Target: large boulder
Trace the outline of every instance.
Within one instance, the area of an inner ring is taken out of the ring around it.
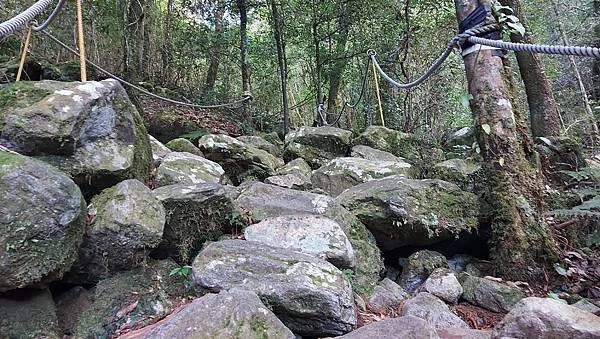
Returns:
[[[400,305],[402,301],[409,299],[410,295],[401,287],[393,281],[387,278],[378,283],[368,300],[369,305],[371,310],[375,312],[385,312],[391,309],[396,309]]]
[[[404,158],[399,157],[392,154],[388,152],[379,150],[368,146],[362,145],[357,145],[352,147],[350,155],[352,157],[367,159],[367,160],[380,161],[405,162]]]
[[[42,162],[13,153],[0,151],[0,292],[26,287],[32,285],[48,283],[60,278],[71,266],[76,259],[86,226],[86,204],[79,188],[69,177],[55,168]]]
[[[347,156],[350,150],[352,132],[334,127],[303,127],[286,135],[284,157],[287,161],[297,158],[303,158],[315,169],[323,165],[334,158]]]
[[[477,162],[472,158],[464,159],[459,159],[457,158],[444,161],[435,165],[430,172],[431,179],[433,178],[451,182],[457,185],[462,189],[466,191],[475,192],[477,188],[477,185],[483,181],[483,176],[481,164]]]
[[[278,175],[297,174],[303,176],[310,177],[313,171],[309,164],[305,160],[301,158],[296,158],[276,170],[276,174]]]
[[[9,100],[0,100],[0,110],[3,116],[0,120],[0,143],[8,147],[28,155],[38,156],[69,174],[80,187],[86,196],[90,196],[121,181],[132,178],[144,181],[148,178],[153,162],[151,145],[141,117],[130,101],[125,91],[117,81],[109,79],[100,82],[68,83],[45,81],[4,86],[0,90],[0,97],[11,96]]]
[[[158,246],[162,239],[165,222],[165,212],[162,204],[154,196],[151,190],[139,181],[133,179],[124,181],[113,187],[104,191],[93,199],[88,211],[90,223],[79,252],[79,257],[67,277],[67,281],[79,284],[91,284],[108,277],[116,272],[129,270],[141,265],[145,260],[150,251]]]
[[[567,338],[590,339],[600,337],[600,317],[553,299],[530,297],[522,300],[514,306],[508,315],[497,325],[493,331],[493,338],[541,339],[542,338]]]
[[[255,292],[273,311],[283,323],[295,333],[304,336],[325,336],[345,334],[353,329],[357,321],[354,307],[352,290],[350,284],[343,273],[330,263],[305,254],[254,242],[238,240],[230,240],[211,243],[202,250],[192,264],[193,281],[198,287],[211,291],[220,291],[240,286]]]
[[[187,185],[180,184],[161,187],[154,191],[154,195],[164,206],[166,214],[166,221],[163,234],[163,239],[156,252],[156,257],[165,258],[172,256],[177,256],[185,262],[192,258],[193,254],[199,250],[204,242],[217,239],[231,230],[236,226],[231,224],[232,217],[238,212],[223,186],[219,184],[209,184]]]
[[[352,187],[375,179],[402,174],[407,176],[411,176],[411,165],[403,162],[377,161],[348,157],[346,158],[337,158],[330,161],[314,172],[311,180],[314,187],[322,189],[327,193],[333,196],[337,196],[345,190]]]
[[[437,252],[428,250],[423,250],[414,253],[409,257],[399,278],[399,284],[406,290],[411,293],[412,293],[427,280],[427,279],[436,269],[448,267],[447,259],[441,254]]]
[[[276,170],[276,175],[265,179],[265,183],[291,189],[302,190],[309,190],[312,188],[312,184],[311,180],[312,170],[307,162],[301,158],[297,158]]]
[[[416,246],[428,245],[456,237],[463,232],[472,232],[476,231],[478,224],[479,207],[477,198],[474,194],[462,191],[459,187],[453,184],[439,180],[417,180],[409,179],[402,175],[397,175],[385,178],[373,180],[349,189],[338,196],[336,200],[354,214],[366,225],[376,238],[381,248],[385,250],[393,250],[407,245]]]
[[[288,329],[281,322],[268,308],[264,306],[256,294],[250,291],[239,289],[233,289],[229,291],[224,290],[217,294],[208,294],[194,301],[179,312],[168,317],[154,328],[140,337],[149,339],[162,338],[192,339],[197,338],[253,338],[276,339],[295,339],[294,334]]]
[[[225,173],[222,167],[218,164],[214,162],[193,154],[184,152],[173,152],[165,156],[157,170],[156,175],[156,183],[158,187],[176,184],[184,184],[191,185],[205,183],[220,183]]]
[[[247,227],[244,231],[245,239],[277,247],[285,248],[316,256],[330,262],[339,268],[350,268],[355,266],[355,258],[352,246],[339,223],[326,217],[317,215],[293,215],[265,219],[258,223]]]
[[[165,146],[169,149],[174,152],[184,152],[193,154],[202,157],[204,157],[203,153],[201,152],[199,148],[194,145],[190,140],[182,138],[178,138],[168,142]]]
[[[339,339],[392,339],[396,338],[409,339],[440,339],[434,328],[425,320],[410,315],[396,318],[388,318],[362,327],[357,330],[343,336],[337,337]]]
[[[403,316],[411,315],[428,321],[431,325],[437,329],[458,328],[469,329],[469,326],[461,319],[451,311],[445,303],[433,295],[422,291],[422,293],[404,303],[401,314]]]
[[[20,290],[11,292],[0,296],[0,337],[5,338],[39,338],[56,339],[63,338],[59,328],[55,305],[50,290],[45,290]]]
[[[220,164],[223,168],[228,176],[235,184],[239,184],[249,178],[255,178],[261,180],[273,175],[276,169],[280,164],[278,159],[267,152],[228,136],[224,135],[210,134],[202,137],[199,141],[199,148],[205,154],[206,158]]]
[[[172,152],[172,151],[159,141],[153,137],[154,136],[149,135],[149,139],[152,151],[153,163],[155,167],[159,166],[165,156]]]
[[[241,136],[236,138],[238,140],[262,150],[263,150],[277,157],[282,157],[282,150],[281,148],[259,136]]]
[[[241,192],[236,201],[241,208],[250,212],[253,220],[260,221],[270,217],[274,217],[290,215],[303,215],[307,214],[322,215],[334,220],[342,227],[352,245],[356,259],[354,279],[354,287],[357,292],[367,294],[373,289],[379,279],[379,275],[383,268],[383,264],[379,250],[372,235],[359,220],[328,196],[293,190],[260,183],[254,183]]]
[[[432,272],[423,285],[425,290],[430,293],[449,303],[456,304],[463,293],[463,289],[454,272],[444,268],[438,268]]]
[[[510,311],[524,296],[522,291],[516,287],[512,287],[484,278],[472,276],[467,273],[460,273],[459,279],[464,291],[462,298],[473,304],[497,313],[505,313]]]

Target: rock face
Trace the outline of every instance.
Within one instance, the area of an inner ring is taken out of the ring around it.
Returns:
[[[263,305],[255,293],[240,289],[233,289],[229,291],[222,291],[218,294],[208,294],[195,300],[181,311],[166,319],[166,321],[149,332],[143,337],[148,339],[163,338],[191,339],[196,338],[248,338],[281,339],[295,339],[294,334],[288,329],[283,324],[270,310]]]
[[[304,159],[315,169],[323,165],[334,158],[347,156],[350,150],[352,132],[334,127],[303,127],[286,135],[284,157],[288,161],[299,157]]]
[[[150,189],[140,182],[132,179],[122,182],[114,187],[104,191],[93,199],[88,212],[92,220],[89,226],[80,249],[79,257],[70,272],[67,280],[80,284],[87,284],[94,283],[117,272],[132,269],[142,264],[151,250],[157,247],[162,240],[163,230],[165,223],[165,212],[162,204],[154,196]]]
[[[402,174],[408,176],[411,174],[411,165],[403,162],[376,161],[359,158],[337,158],[328,162],[313,173],[311,181],[314,187],[323,189],[324,191],[333,196],[337,196],[345,190],[352,187],[375,179]]]
[[[56,310],[52,296],[49,290],[19,290],[4,295],[0,295],[0,335],[3,338],[42,338],[55,339],[62,338],[58,325]]]
[[[262,150],[225,135],[218,135],[212,134],[203,136],[199,141],[199,148],[205,154],[206,158],[218,163],[222,166],[228,176],[235,184],[239,184],[249,178],[255,178],[261,180],[273,175],[280,163],[276,157]]]
[[[438,329],[437,332],[441,339],[491,339],[492,335],[491,331],[476,330],[472,329],[454,328],[448,328],[444,329]]]
[[[514,287],[510,287],[488,279],[475,277],[465,273],[459,274],[459,279],[464,291],[463,298],[473,304],[485,308],[494,312],[503,313],[509,312],[515,304],[523,298],[523,294],[521,290]]]
[[[357,145],[352,148],[350,153],[351,157],[361,158],[374,161],[383,161],[400,162],[404,162],[404,159],[396,156],[388,152],[383,151],[375,149],[371,147],[363,145]]]
[[[154,166],[158,166],[166,155],[172,152],[171,150],[164,145],[159,141],[150,135],[149,136],[149,141],[151,146],[152,152],[153,162]]]
[[[577,171],[582,168],[587,166],[583,153],[581,143],[573,139],[564,137],[553,137],[549,138],[541,137],[535,139],[535,149],[539,154],[542,167],[545,173],[554,181],[560,183],[571,180],[568,176],[560,171]]]
[[[408,159],[414,159],[418,157],[419,142],[409,134],[379,126],[369,126],[362,134],[353,141],[354,145],[364,145],[382,151],[388,152],[394,155]]]
[[[374,287],[379,279],[379,275],[383,268],[383,264],[379,250],[376,246],[374,238],[360,221],[331,198],[327,196],[277,187],[261,183],[255,183],[243,191],[236,200],[237,204],[242,208],[251,212],[253,220],[260,221],[270,217],[274,217],[290,215],[303,215],[307,214],[322,215],[336,221],[343,229],[353,247],[356,259],[354,282],[355,282],[355,289],[361,293],[369,293]]]
[[[197,251],[205,241],[216,240],[225,233],[230,231],[232,226],[226,217],[233,215],[237,211],[222,185],[218,184],[199,184],[197,185],[172,185],[159,188],[154,191],[154,195],[164,206],[166,213],[166,222],[163,234],[163,239],[156,252],[159,257],[165,258],[176,254],[187,262],[193,252]]]
[[[0,143],[25,154],[38,156],[69,174],[80,187],[85,195],[91,195],[105,188],[111,187],[121,181],[132,178],[145,181],[150,172],[153,160],[149,139],[141,117],[129,100],[124,89],[114,80],[105,80],[100,82],[68,83],[45,81],[30,83],[21,83],[3,88],[0,96],[8,95],[18,99],[0,101],[4,104],[0,109],[4,116],[0,123]]]
[[[426,321],[410,315],[396,318],[390,318],[370,324],[348,334],[337,338],[344,339],[391,339],[395,338],[410,339],[440,339],[434,328]]]
[[[16,154],[0,151],[0,292],[51,282],[59,278],[69,269],[76,258],[84,234],[86,222],[86,205],[80,190],[70,178],[55,168],[39,161]]]
[[[404,316],[411,315],[428,321],[431,325],[437,329],[456,328],[460,328],[469,329],[469,326],[457,316],[451,312],[445,303],[431,294],[423,292],[418,294],[417,296],[409,300],[404,304],[401,315]]]
[[[271,307],[273,311],[283,323],[295,333],[304,336],[321,336],[340,335],[351,331],[356,324],[352,290],[343,273],[327,262],[301,253],[248,241],[231,240],[211,243],[203,249],[193,262],[192,269],[194,283],[199,287],[212,291],[219,291],[241,286],[254,292]]]
[[[194,145],[190,140],[182,138],[178,138],[168,142],[165,146],[169,148],[172,152],[183,152],[190,153],[197,156],[204,157],[203,153],[201,152],[199,148]]]
[[[476,140],[475,141],[475,136],[473,127],[464,127],[448,134],[444,143],[444,148],[450,151],[461,151],[462,146],[466,146],[470,148]]]
[[[285,165],[281,167],[276,170],[276,174],[281,175],[293,174],[297,174],[303,176],[310,177],[312,174],[312,170],[309,164],[305,160],[301,158],[297,158],[289,162]]]
[[[376,238],[380,247],[386,250],[392,250],[406,245],[417,246],[428,245],[458,236],[462,232],[472,232],[476,230],[478,223],[478,200],[474,194],[465,192],[453,184],[439,180],[414,180],[398,175],[381,179],[373,180],[349,189],[338,196],[337,201],[353,213],[366,225]]]
[[[432,272],[428,279],[424,282],[424,287],[426,291],[436,296],[449,303],[456,304],[463,293],[463,289],[455,275],[455,273],[447,269],[439,268]]]
[[[428,250],[422,250],[409,256],[407,263],[403,269],[402,273],[399,279],[399,284],[406,290],[411,293],[415,291],[437,268],[447,268],[448,264],[446,258],[441,254],[437,252]]]
[[[530,297],[520,301],[510,312],[496,327],[493,331],[493,338],[516,338],[520,339],[541,338],[572,338],[591,339],[600,337],[600,318],[590,313],[565,304],[559,301],[547,298],[540,298]]]
[[[299,190],[310,190],[312,187],[312,183],[309,177],[298,174],[288,174],[284,175],[273,176],[266,178],[264,182],[268,184],[290,189]]]
[[[410,298],[409,294],[397,284],[388,278],[386,278],[378,283],[368,301],[371,309],[376,312],[383,312],[389,309],[394,309],[398,307],[402,301]]]
[[[473,159],[469,158],[470,159],[452,159],[436,164],[431,172],[432,177],[434,178],[443,180],[457,184],[460,188],[466,191],[474,192],[476,187],[477,182],[482,180],[481,164],[477,163]]]
[[[222,167],[216,163],[196,155],[190,153],[180,152],[171,152],[163,160],[157,171],[156,178],[156,182],[158,187],[176,184],[184,184],[191,185],[205,183],[220,183],[225,173]]]
[[[316,256],[330,262],[338,268],[351,268],[355,266],[355,258],[353,248],[341,226],[335,221],[323,216],[313,215],[299,215],[297,216],[285,216],[265,219],[259,223],[247,227],[244,232],[245,240],[258,242],[276,247],[285,248]]]
[[[276,157],[282,157],[282,150],[281,148],[259,136],[241,136],[236,138],[238,140],[262,150],[263,150]]]

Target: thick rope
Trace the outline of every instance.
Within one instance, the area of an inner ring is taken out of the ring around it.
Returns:
[[[41,13],[51,4],[53,0],[40,0],[30,7],[23,12],[12,18],[4,22],[0,23],[0,38],[20,29],[25,26],[37,16]]]
[[[39,32],[49,27],[49,26],[54,20],[64,5],[65,1],[67,0],[58,0],[58,2],[53,10],[46,20],[42,24],[38,26],[34,26],[33,29],[34,32]]]
[[[496,48],[520,52],[524,52],[540,54],[544,54],[568,56],[574,56],[596,58],[600,58],[600,48],[571,46],[547,45],[539,45],[519,43],[506,42],[499,40],[492,40],[473,36],[468,38],[468,41],[474,44],[478,44]]]
[[[171,99],[152,93],[121,78],[111,73],[88,59],[84,59],[87,63],[109,77],[116,80],[129,87],[137,90],[144,94],[157,99],[181,106],[204,109],[208,109],[228,107],[235,106],[253,98],[247,94],[241,99],[230,103],[214,105],[202,105],[183,102]],[[47,31],[44,30],[40,32],[47,36],[56,43],[70,52],[77,56],[81,55],[74,49],[64,43]]]

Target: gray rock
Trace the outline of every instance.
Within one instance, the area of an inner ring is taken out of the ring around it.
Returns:
[[[396,156],[405,158],[410,160],[418,158],[419,150],[419,141],[410,134],[405,133],[384,127],[380,126],[369,126],[361,135],[354,139],[353,144],[356,145],[364,145],[382,151],[388,152]]]
[[[163,158],[168,154],[172,152],[172,151],[155,138],[153,136],[149,135],[149,140],[151,147],[153,160],[156,167],[161,163]]]
[[[334,127],[303,127],[286,135],[284,157],[288,161],[297,158],[302,158],[308,162],[314,170],[334,158],[347,156],[350,150],[352,132]]]
[[[441,339],[492,339],[492,332],[490,331],[477,330],[473,329],[453,328],[447,328],[445,329],[438,329],[437,333]]]
[[[352,187],[375,179],[401,174],[411,176],[411,165],[403,162],[376,161],[359,158],[336,158],[326,163],[313,173],[311,180],[314,187],[323,189],[327,193],[333,196],[337,196],[345,190]]]
[[[458,328],[469,329],[469,326],[457,316],[449,310],[448,306],[442,301],[431,294],[425,292],[421,292],[415,297],[407,301],[403,306],[401,314],[403,316],[411,315],[428,321],[431,325],[437,329]]]
[[[464,190],[474,192],[478,183],[480,183],[483,179],[481,164],[475,161],[471,158],[467,159],[452,159],[444,161],[435,165],[430,173],[431,178],[438,179],[454,183]]]
[[[290,189],[306,191],[312,189],[312,183],[309,176],[304,176],[299,174],[290,174],[274,176],[266,178],[264,182],[268,184]]]
[[[229,291],[222,291],[218,294],[208,294],[194,301],[179,312],[167,318],[156,327],[142,337],[147,339],[164,338],[192,339],[197,338],[250,338],[295,339],[294,334],[288,329],[283,324],[268,308],[263,305],[255,293],[240,289],[233,289]]]
[[[190,140],[182,138],[178,138],[170,141],[164,146],[168,147],[172,152],[183,152],[190,153],[197,156],[204,157],[203,153],[201,152],[199,148],[194,145]]]
[[[582,299],[571,305],[585,311],[596,314],[600,313],[600,307],[597,306],[591,302],[585,299]]]
[[[356,324],[356,318],[351,287],[344,274],[328,262],[297,252],[249,241],[229,240],[211,243],[202,250],[192,264],[193,280],[198,287],[212,291],[219,291],[236,287],[241,287],[253,291],[271,307],[273,311],[286,326],[296,333],[303,336],[323,336],[344,334],[352,330]]]
[[[158,187],[176,184],[184,184],[191,185],[205,183],[220,183],[225,173],[222,167],[216,163],[196,155],[190,153],[180,152],[172,152],[163,159],[161,164],[158,168],[156,176],[156,182]]]
[[[456,185],[438,180],[417,180],[409,179],[401,175],[398,175],[374,180],[353,187],[345,191],[337,197],[337,201],[360,219],[374,235],[380,247],[385,250],[392,250],[405,246],[425,246],[456,237],[462,232],[475,232],[478,226],[479,207],[477,198],[474,194],[462,191]]]
[[[448,134],[444,143],[445,150],[454,151],[464,151],[464,147],[461,148],[461,146],[465,146],[470,148],[476,140],[473,127],[469,126],[458,129]]]
[[[404,158],[398,157],[388,152],[382,151],[368,146],[362,145],[356,145],[351,150],[351,157],[356,157],[376,161],[406,162]]]
[[[378,283],[368,301],[371,309],[375,312],[384,312],[390,309],[396,309],[402,301],[410,298],[410,295],[401,287],[393,281],[387,278]]]
[[[0,336],[3,338],[39,338],[58,339],[63,337],[58,326],[58,319],[56,313],[56,309],[50,290],[17,290],[0,296]]]
[[[472,276],[467,273],[463,273],[459,275],[459,279],[464,291],[462,298],[471,303],[497,313],[505,313],[510,311],[515,304],[521,300],[524,296],[522,292],[519,288],[507,286],[491,280]]]
[[[285,248],[315,256],[330,262],[339,268],[351,268],[355,266],[355,258],[353,249],[342,227],[335,221],[323,216],[315,215],[299,215],[295,216],[285,216],[266,219],[245,229],[244,234],[246,240],[258,242],[276,247]]]
[[[234,226],[244,226],[242,225],[231,225],[230,219],[239,213],[223,186],[219,184],[179,185],[162,186],[154,191],[155,196],[163,203],[166,213],[166,222],[163,234],[163,239],[157,251],[157,257],[164,258],[171,256],[179,256],[184,262],[190,259],[191,254],[199,250],[205,241],[216,240],[224,234],[230,233]]]
[[[412,254],[409,258],[406,265],[403,270],[398,283],[409,293],[413,293],[420,285],[424,283],[429,276],[438,268],[447,268],[448,266],[446,258],[438,252],[426,250],[423,250]]]
[[[492,338],[507,338],[507,337],[520,339],[553,338],[567,338],[590,339],[600,337],[600,318],[590,313],[568,305],[556,300],[548,298],[540,298],[530,297],[522,300],[514,306],[508,315],[494,328]]]
[[[225,135],[210,134],[202,137],[199,141],[199,148],[205,154],[206,158],[220,164],[223,168],[228,176],[235,184],[239,184],[249,178],[253,178],[261,180],[273,175],[275,171],[280,165],[279,160],[274,156],[263,150],[257,148]]]
[[[39,161],[13,153],[0,151],[0,292],[40,284],[48,283],[61,278],[75,260],[85,231],[87,214],[85,201],[77,185],[66,175],[55,168]]]
[[[263,150],[277,157],[282,157],[282,150],[281,148],[259,136],[241,136],[236,138],[238,140],[255,147],[259,149]]]
[[[312,170],[309,164],[305,160],[301,158],[297,158],[289,162],[276,170],[276,174],[279,175],[295,174],[303,176],[310,178],[312,174]]]
[[[442,268],[438,268],[432,272],[423,285],[426,291],[436,296],[449,303],[456,304],[463,293],[463,288],[453,272],[448,269]]]
[[[492,270],[492,263],[488,261],[481,260],[471,256],[462,254],[458,254],[453,256],[449,261],[448,259],[448,264],[451,270],[457,273],[461,273],[465,272],[470,274],[474,276],[481,277],[491,274]]]
[[[351,339],[423,339],[440,339],[434,328],[426,321],[410,315],[401,317],[385,319],[362,327],[346,335],[336,338]]]
[[[92,284],[119,271],[129,270],[141,265],[145,260],[150,251],[158,246],[162,239],[165,222],[165,211],[162,204],[154,196],[151,190],[139,181],[133,179],[124,181],[113,187],[104,191],[93,199],[88,209],[91,220],[79,252],[79,257],[66,278],[69,282],[79,284]]]
[[[379,275],[383,268],[383,264],[379,250],[372,235],[358,219],[334,201],[331,197],[305,192],[282,188],[261,183],[254,183],[247,187],[239,196],[236,201],[239,206],[245,210],[250,211],[253,220],[260,221],[270,217],[274,217],[290,215],[303,215],[307,214],[322,215],[334,220],[342,227],[353,247],[356,259],[354,281],[356,290],[361,293],[368,294],[374,287],[379,279]]]
[[[144,181],[148,178],[153,162],[151,145],[141,117],[130,101],[125,91],[117,81],[110,79],[99,82],[91,81],[85,83],[44,81],[11,85],[8,90],[20,93],[16,100],[8,102],[0,108],[4,116],[0,136],[17,150],[29,155],[39,156],[43,160],[52,164],[71,176],[86,196],[90,196],[121,181],[133,178]]]

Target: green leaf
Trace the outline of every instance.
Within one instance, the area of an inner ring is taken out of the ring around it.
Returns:
[[[516,33],[520,34],[521,36],[525,36],[526,31],[525,30],[524,26],[519,22],[506,22],[507,26],[508,26]]]
[[[179,267],[175,267],[177,268],[174,268],[170,271],[169,276],[172,276],[177,275],[181,272],[181,268]]]
[[[459,101],[463,107],[468,108],[471,100],[473,99],[473,97],[470,93],[466,92],[459,97]]]
[[[547,294],[548,298],[554,299],[556,300],[560,300],[560,299],[557,293],[551,292]]]
[[[481,126],[484,132],[488,135],[492,134],[491,133],[491,126],[488,124],[482,124]]]

